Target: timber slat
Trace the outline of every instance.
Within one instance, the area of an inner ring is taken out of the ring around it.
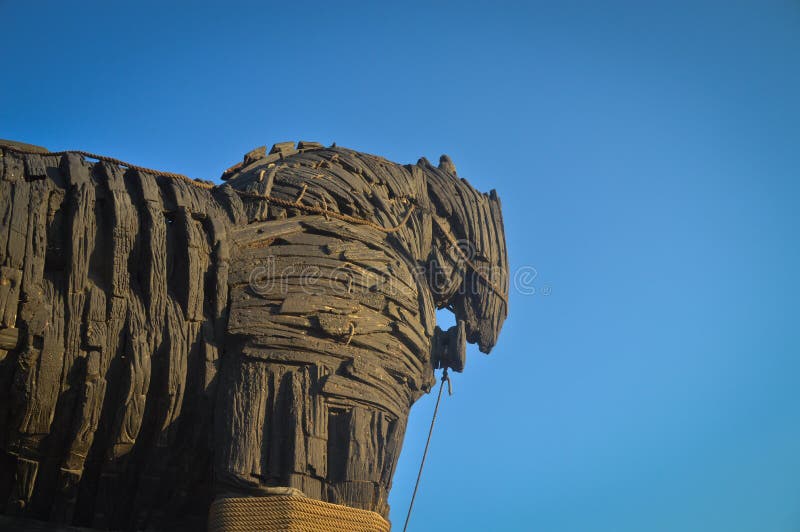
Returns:
[[[74,152],[18,151],[22,145],[0,144],[0,443],[10,466],[0,471],[0,486],[9,486],[0,511],[62,525],[161,530],[204,527],[207,504],[216,492],[255,496],[275,487],[295,488],[314,498],[388,514],[388,497],[411,405],[435,384],[432,357],[440,362],[447,347],[436,330],[436,307],[452,307],[467,337],[489,350],[508,311],[495,289],[508,293],[508,267],[499,198],[481,193],[457,176],[454,163],[443,155],[437,168],[424,159],[413,165],[398,165],[378,156],[302,140],[253,149],[222,175],[226,184],[210,188],[175,176]],[[476,277],[450,241],[467,240],[475,249],[474,263],[491,268],[489,285]],[[294,207],[270,201],[266,196],[298,204]],[[323,208],[329,213],[309,213],[308,206]],[[332,217],[340,212],[359,220]]]

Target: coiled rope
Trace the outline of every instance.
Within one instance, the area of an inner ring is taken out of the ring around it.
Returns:
[[[301,496],[260,496],[250,497],[219,498],[212,503],[209,510],[208,532],[275,532],[292,531],[315,532],[390,532],[390,523],[376,512],[321,501]]]

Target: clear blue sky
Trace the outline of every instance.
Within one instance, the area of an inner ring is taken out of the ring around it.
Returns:
[[[496,187],[503,201],[512,269],[535,268],[534,295],[515,292],[500,343],[488,357],[470,348],[465,374],[454,376],[455,394],[444,401],[410,529],[414,530],[531,530],[549,532],[725,531],[784,532],[800,530],[800,180],[800,1],[641,2],[554,2],[530,5],[468,2],[434,7],[404,3],[295,2],[261,3],[73,2],[1,1],[0,136],[60,149],[85,149],[197,177],[214,178],[255,145],[301,139],[330,142],[408,162],[450,154],[462,175],[483,191]],[[414,408],[391,498],[393,522],[401,529],[435,397],[427,396]]]

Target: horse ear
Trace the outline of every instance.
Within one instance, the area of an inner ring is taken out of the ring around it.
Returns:
[[[448,155],[444,154],[440,156],[439,164],[438,169],[442,170],[455,176],[457,173],[456,168],[454,164]]]

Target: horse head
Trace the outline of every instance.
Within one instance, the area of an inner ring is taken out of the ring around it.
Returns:
[[[500,200],[494,189],[488,195],[477,191],[465,180],[458,177],[455,166],[447,155],[443,155],[437,168],[423,158],[417,164],[425,173],[433,226],[433,239],[427,267],[428,280],[437,308],[448,308],[454,313],[458,323],[456,332],[462,330],[467,342],[477,344],[482,352],[488,353],[496,343],[508,310],[509,271]]]

